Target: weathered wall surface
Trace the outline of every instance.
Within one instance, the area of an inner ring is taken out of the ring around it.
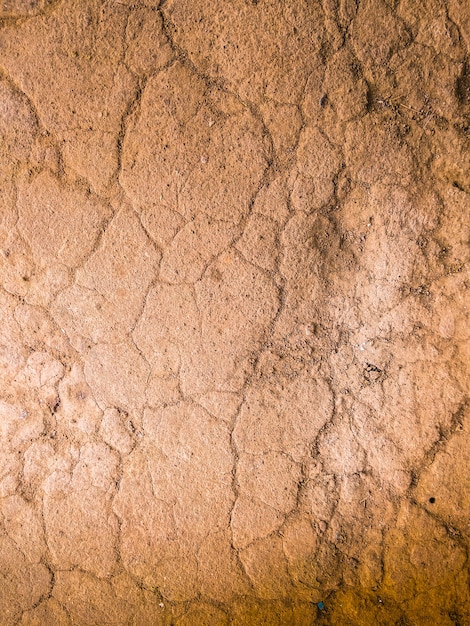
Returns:
[[[469,300],[470,168],[470,6],[466,0],[139,0],[9,0],[0,2],[0,610],[1,625],[308,625],[470,625],[469,577],[470,503]]]

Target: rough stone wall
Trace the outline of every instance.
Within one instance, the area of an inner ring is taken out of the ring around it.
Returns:
[[[465,0],[7,0],[0,3],[0,619],[1,626],[236,625],[469,625],[470,454],[469,345],[470,123],[470,4]]]

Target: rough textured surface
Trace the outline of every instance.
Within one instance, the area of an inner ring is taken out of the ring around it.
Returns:
[[[2,626],[289,625],[470,625],[470,371],[469,288],[470,198],[470,5],[464,0],[65,0],[6,0],[0,3],[0,617]]]

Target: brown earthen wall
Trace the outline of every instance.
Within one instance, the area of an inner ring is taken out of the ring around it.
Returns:
[[[217,626],[221,625],[468,626],[470,622],[469,560],[470,516],[469,290],[470,190],[470,6],[467,0],[4,0],[0,6],[0,626]]]

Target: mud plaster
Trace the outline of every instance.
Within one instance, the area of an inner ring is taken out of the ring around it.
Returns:
[[[215,1],[12,0],[0,3],[0,612],[2,625],[307,625],[470,625],[468,550],[470,535],[469,270],[470,194],[470,10],[466,0],[251,0]]]

